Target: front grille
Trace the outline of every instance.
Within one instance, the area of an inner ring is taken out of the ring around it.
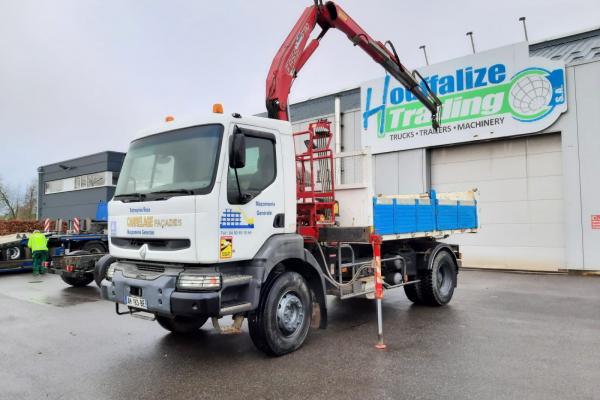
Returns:
[[[155,265],[145,264],[139,265],[138,263],[137,268],[140,271],[151,272],[160,273],[164,273],[165,271],[165,267],[160,265]]]
[[[190,247],[191,243],[189,239],[165,239],[129,238],[111,237],[111,243],[115,246],[128,249],[140,249],[145,243],[150,250],[169,251],[186,249]]]

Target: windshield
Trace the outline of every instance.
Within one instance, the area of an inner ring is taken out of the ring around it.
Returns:
[[[189,193],[202,194],[209,193],[212,189],[216,172],[221,141],[224,128],[219,124],[213,124],[180,129],[150,136],[132,142],[126,156],[118,181],[115,196],[122,196],[130,194],[141,195],[159,192],[179,192],[183,194]]]

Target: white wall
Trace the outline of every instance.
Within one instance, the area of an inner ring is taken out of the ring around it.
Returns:
[[[591,214],[600,214],[600,62],[596,62],[574,66],[575,71],[577,115],[577,130],[579,141],[579,169],[581,188],[581,221],[583,241],[583,264],[585,269],[600,270],[600,230],[592,230],[591,225]],[[576,163],[569,167],[577,170]]]
[[[565,268],[570,269],[600,270],[600,230],[591,230],[591,214],[600,214],[600,192],[599,186],[600,165],[600,62],[596,61],[571,65],[567,67],[567,83],[568,111],[553,125],[546,132],[560,131],[562,135],[563,177],[565,233]]]
[[[429,190],[428,154],[426,149],[415,149],[405,151],[377,154],[373,156],[373,169],[375,194],[381,194],[385,195],[394,194],[404,194],[423,193]]]

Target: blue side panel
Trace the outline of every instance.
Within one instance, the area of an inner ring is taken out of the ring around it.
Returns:
[[[374,228],[376,233],[381,235],[413,233],[470,229],[476,229],[478,225],[476,201],[466,201],[461,205],[461,201],[443,200],[438,200],[435,191],[431,191],[429,199],[410,199],[382,198],[375,197],[373,201],[374,219]]]
[[[438,204],[437,209],[437,226],[438,230],[450,230],[459,229],[458,216],[458,205],[442,205]]]
[[[417,215],[417,224],[415,232],[420,232],[435,231],[435,206],[433,202],[428,202],[425,204],[420,204],[419,200],[416,201]]]
[[[417,228],[417,206],[414,204],[404,204],[396,202],[396,205],[394,210],[395,228],[394,233],[404,233],[415,232]]]
[[[476,205],[459,205],[458,214],[458,223],[460,227],[467,228],[472,228],[474,229],[478,227],[477,214],[477,210]]]
[[[373,201],[374,228],[376,233],[382,235],[391,234],[395,233],[394,230],[394,214],[395,200],[389,201],[385,201],[374,198]]]

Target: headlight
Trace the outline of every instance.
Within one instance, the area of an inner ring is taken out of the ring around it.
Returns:
[[[115,263],[111,264],[107,270],[105,278],[109,281],[111,281],[113,277],[116,265],[114,264]]]
[[[218,274],[204,274],[188,273],[184,272],[179,275],[177,282],[177,289],[187,290],[210,291],[219,290],[221,287],[221,276]]]

